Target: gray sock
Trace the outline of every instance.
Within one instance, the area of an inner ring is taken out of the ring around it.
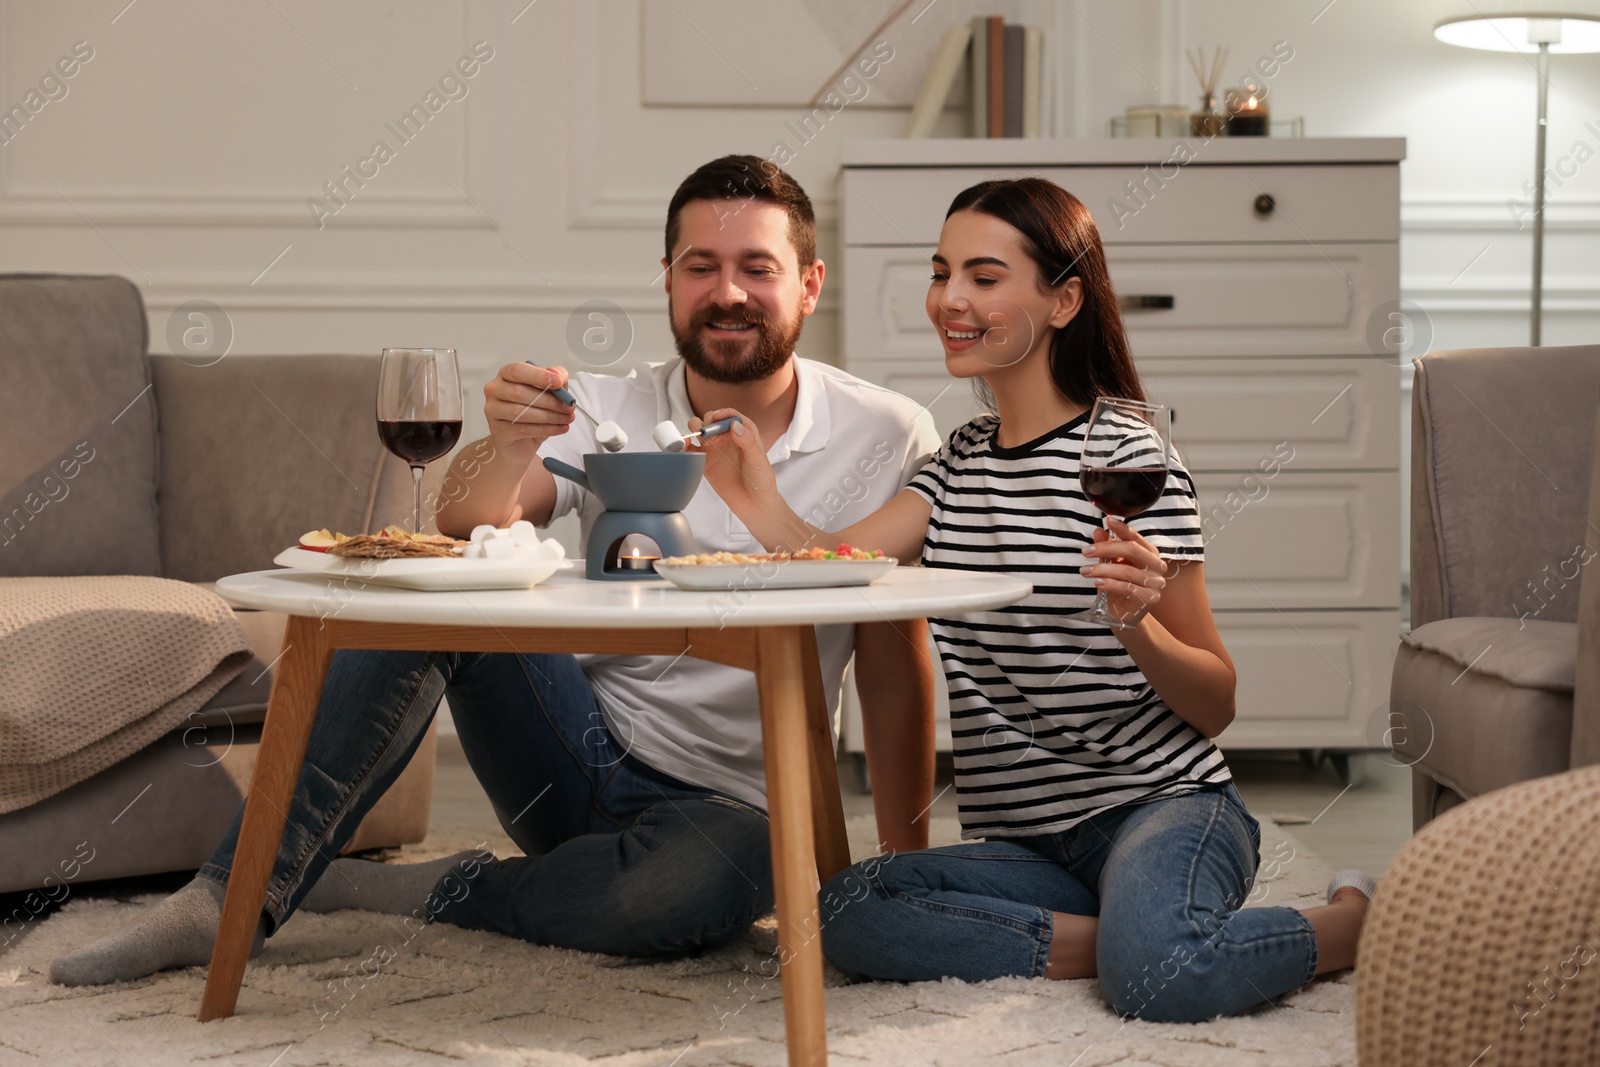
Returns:
[[[134,980],[164,969],[209,964],[226,889],[210,880],[198,877],[155,907],[154,911],[126,930],[50,962],[49,980],[58,985],[77,986]],[[251,955],[259,953],[265,936],[264,924],[258,924]]]
[[[423,908],[429,896],[452,869],[469,860],[483,862],[491,857],[485,852],[463,851],[452,856],[428,862],[409,864],[393,864],[348,858],[335,859],[301,903],[301,909],[316,913],[348,909],[364,910],[395,915],[409,915]]]

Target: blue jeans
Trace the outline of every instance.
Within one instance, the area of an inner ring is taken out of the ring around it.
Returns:
[[[1043,977],[1052,937],[1052,912],[1098,917],[1097,965],[1102,995],[1119,1014],[1155,1021],[1196,1021],[1238,1012],[1304,985],[1316,974],[1317,952],[1313,926],[1292,908],[1242,908],[1258,867],[1259,829],[1231,782],[1174,798],[1120,806],[1054,835],[985,841],[881,857],[843,871],[822,890],[823,950],[829,961],[849,973],[880,979],[912,981],[952,977],[974,982],[1004,976]]]
[[[464,752],[507,833],[526,855],[502,860],[458,865],[429,903],[433,918],[468,928],[495,930],[529,941],[604,953],[642,957],[684,954],[731,940],[774,906],[767,816],[744,802],[678,781],[628,755],[606,727],[588,681],[572,656],[343,650],[334,655],[263,908],[271,930],[285,921],[417,749],[443,693],[448,695]],[[242,818],[242,810],[199,875],[226,885]]]

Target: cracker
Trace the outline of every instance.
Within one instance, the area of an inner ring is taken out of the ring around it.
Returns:
[[[409,538],[402,539],[379,535],[362,534],[353,536],[328,549],[328,554],[349,558],[393,559],[398,558],[448,558],[456,556],[455,549],[463,543],[447,537]]]

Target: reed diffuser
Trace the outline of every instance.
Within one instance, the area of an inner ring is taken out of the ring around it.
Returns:
[[[1219,105],[1216,92],[1221,73],[1232,51],[1219,45],[1208,65],[1205,60],[1206,52],[1202,47],[1185,53],[1199,82],[1201,90],[1201,110],[1190,114],[1190,131],[1192,136],[1211,138],[1223,135],[1226,131],[1227,114]]]

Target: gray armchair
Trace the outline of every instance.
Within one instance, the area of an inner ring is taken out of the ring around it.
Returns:
[[[1600,762],[1600,577],[1589,561],[1600,555],[1600,431],[1600,345],[1559,348],[1465,350],[1433,353],[1417,362],[1412,410],[1411,629],[1402,639],[1392,675],[1390,719],[1395,750],[1413,768],[1413,820],[1415,830],[1455,805],[1519,782]]]
[[[0,521],[0,576],[146,575],[206,584],[226,574],[264,568],[303,531],[324,526],[358,533],[410,517],[410,474],[379,445],[372,416],[378,356],[232,356],[215,362],[146,355],[148,328],[139,291],[125,278],[0,274],[0,360],[10,388],[0,392]],[[239,808],[253,768],[274,664],[280,654],[285,617],[269,613],[237,612],[255,660],[180,727],[108,769],[27,807],[0,816],[0,892],[38,888],[87,838],[95,852],[80,882],[198,868]],[[431,729],[416,757],[358,830],[351,849],[391,846],[423,839],[433,796],[434,736]],[[81,440],[95,458],[76,467],[69,485],[51,474]]]

